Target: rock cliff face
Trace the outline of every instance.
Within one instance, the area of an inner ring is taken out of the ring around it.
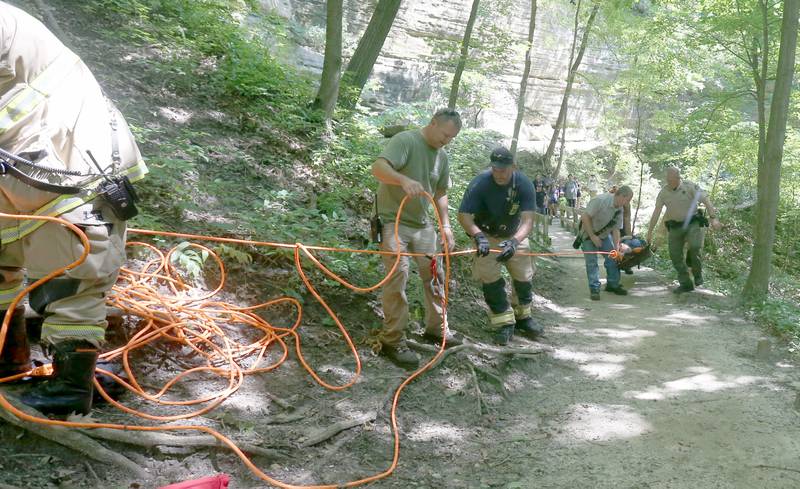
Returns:
[[[432,91],[446,75],[432,54],[433,44],[440,39],[461,40],[473,0],[405,0],[373,70],[371,81],[362,96],[368,103],[379,107],[401,102],[427,101],[438,95]],[[541,151],[545,149],[552,134],[566,84],[566,76],[570,53],[574,7],[570,2],[539,0],[532,69],[526,96],[526,115],[520,136],[520,148]],[[589,149],[599,144],[597,132],[601,119],[602,106],[588,80],[613,77],[618,67],[595,28],[584,57],[569,103],[567,134],[567,152]],[[315,46],[296,46],[294,61],[300,66],[317,72],[321,71],[325,23],[325,0],[262,0],[262,6],[323,37]],[[491,107],[481,112],[477,120],[479,126],[493,129],[510,137],[516,115],[516,100],[524,64],[523,54],[491,77]],[[344,0],[345,45],[350,47],[349,55],[369,20],[377,0]],[[530,12],[530,1],[514,0],[511,11],[500,24],[522,44],[526,41]]]

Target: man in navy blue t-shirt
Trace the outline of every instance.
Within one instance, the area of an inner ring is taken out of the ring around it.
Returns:
[[[491,169],[478,175],[470,182],[459,209],[458,220],[464,229],[475,241],[477,254],[474,265],[474,274],[482,283],[484,297],[490,310],[489,321],[496,343],[506,345],[516,331],[534,339],[544,331],[531,317],[533,267],[530,256],[525,254],[529,249],[528,235],[531,231],[536,204],[534,189],[530,180],[515,167],[512,154],[505,148],[499,147],[490,153]],[[512,298],[509,304],[501,271],[503,263],[513,279]],[[490,255],[490,247],[500,248],[500,253],[495,257]]]

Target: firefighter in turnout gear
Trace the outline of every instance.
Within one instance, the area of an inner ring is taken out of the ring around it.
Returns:
[[[0,191],[0,213],[59,217],[82,228],[90,242],[90,253],[84,262],[31,291],[28,298],[29,306],[43,316],[41,340],[53,356],[53,376],[22,396],[23,402],[44,412],[62,414],[72,412],[87,413],[91,408],[95,363],[107,328],[105,296],[115,282],[125,258],[125,220],[136,214],[134,183],[148,172],[124,118],[106,98],[86,65],[37,20],[21,10],[0,1]],[[0,217],[0,306],[3,315],[12,314],[0,360],[0,377],[28,371],[30,360],[22,306],[9,311],[9,306],[22,290],[26,275],[29,283],[75,261],[85,249],[74,232],[55,222]]]
[[[515,167],[512,154],[505,148],[497,147],[490,155],[491,169],[479,174],[470,182],[460,206],[458,218],[466,233],[474,239],[477,250],[473,274],[481,281],[484,297],[489,308],[489,321],[496,343],[504,345],[509,342],[515,331],[530,338],[537,338],[544,330],[531,316],[533,266],[530,256],[518,253],[529,251],[528,236],[532,228],[535,205],[534,189],[530,180]],[[501,270],[502,264],[506,267],[513,281],[511,302],[509,303]],[[489,255],[492,247],[501,249],[498,255]]]

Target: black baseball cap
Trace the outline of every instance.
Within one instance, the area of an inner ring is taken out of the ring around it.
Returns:
[[[506,148],[501,146],[494,149],[490,155],[490,159],[492,166],[499,167],[506,167],[510,166],[514,164],[514,159],[512,153]]]

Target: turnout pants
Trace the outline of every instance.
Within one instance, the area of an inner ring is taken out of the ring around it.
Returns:
[[[705,229],[696,222],[691,222],[686,229],[680,226],[670,228],[668,232],[668,245],[670,257],[673,265],[678,275],[678,279],[681,286],[688,287],[693,287],[692,275],[690,276],[687,264],[691,267],[693,276],[696,277],[702,277],[702,269],[701,250],[703,245],[705,233]],[[688,250],[684,256],[685,247],[688,243]]]
[[[384,285],[381,297],[384,315],[383,327],[378,338],[382,343],[389,346],[396,346],[404,339],[409,317],[409,307],[406,288],[410,271],[409,257],[403,255],[391,278]],[[434,255],[438,250],[437,233],[433,227],[417,228],[399,225],[399,242],[395,241],[394,224],[383,226],[383,241],[380,248],[384,251],[396,251],[398,247],[402,251]],[[430,265],[431,259],[424,256],[414,257],[422,283],[425,313],[425,332],[440,337],[443,331],[444,315],[439,294],[434,288],[432,271]],[[395,256],[383,255],[383,262],[386,271],[390,270],[395,260]],[[443,270],[439,269],[439,281],[444,280]]]
[[[520,242],[516,249],[515,255],[505,263],[501,263],[496,260],[498,254],[492,253],[484,257],[476,256],[473,268],[473,276],[482,283],[484,295],[489,311],[489,323],[491,329],[498,329],[510,324],[514,324],[516,320],[528,318],[531,314],[533,266],[531,256],[521,255],[530,251],[529,240],[526,238]],[[506,267],[513,281],[511,304],[509,305],[505,289],[505,282],[501,274],[501,266]],[[487,235],[491,248],[498,248],[499,243],[508,238],[500,238]]]
[[[98,346],[103,341],[107,325],[106,318],[105,296],[116,281],[119,269],[125,258],[125,223],[118,220],[100,199],[95,199],[59,216],[83,229],[90,241],[90,253],[84,262],[33,290],[28,298],[30,306],[45,317],[42,327],[42,339],[44,343],[57,344],[67,340],[83,340]],[[55,222],[48,222],[22,238],[2,245],[0,251],[0,308],[5,310],[24,287],[25,275],[32,282],[77,260],[83,252],[83,245],[73,231]],[[32,214],[34,210],[53,198],[53,194],[36,190],[6,175],[2,177],[2,187],[0,191],[0,212],[11,214]],[[16,219],[0,218],[0,226],[14,226],[20,222]]]

